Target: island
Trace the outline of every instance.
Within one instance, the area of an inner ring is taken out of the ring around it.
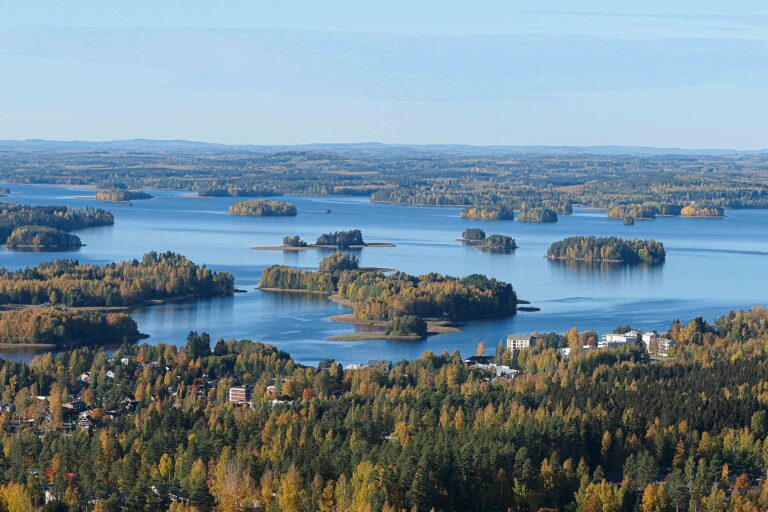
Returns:
[[[118,344],[124,342],[134,342],[146,336],[140,334],[136,322],[125,312],[106,312],[90,310],[64,309],[50,307],[12,310],[0,313],[0,350],[16,348],[20,346],[37,349],[46,348],[50,349],[99,344]]]
[[[625,224],[631,224],[625,220],[629,218],[635,220],[650,220],[654,219],[658,216],[675,216],[681,214],[681,206],[672,203],[653,201],[647,201],[642,203],[638,203],[616,204],[609,207],[606,213],[608,218],[621,219],[625,221]]]
[[[24,226],[44,226],[69,232],[74,230],[92,227],[114,225],[114,218],[112,213],[101,209],[91,208],[73,209],[66,206],[34,206],[6,203],[0,203],[0,243],[4,244],[15,229]]]
[[[396,247],[396,245],[391,243],[375,242],[365,242],[360,230],[341,231],[330,233],[320,235],[314,244],[309,244],[297,235],[284,236],[282,246],[261,246],[253,247],[254,250],[276,250],[289,251],[312,250],[336,250],[340,249],[349,250],[357,250],[368,247]]]
[[[0,187],[0,196],[7,196],[11,192],[9,187]]]
[[[554,223],[558,221],[558,216],[557,212],[551,209],[543,207],[536,207],[532,208],[522,208],[517,219],[522,222]]]
[[[111,202],[129,202],[133,200],[138,200],[151,199],[153,196],[145,192],[138,190],[131,190],[117,188],[113,189],[102,189],[97,191],[95,197],[96,201]]]
[[[466,219],[489,220],[514,220],[514,211],[512,206],[502,205],[493,205],[491,206],[473,206],[465,208],[460,211],[460,217]]]
[[[664,262],[666,254],[663,243],[653,240],[640,240],[636,239],[628,240],[615,237],[573,236],[554,243],[548,249],[546,257],[552,260],[580,261],[631,264],[656,264]]]
[[[297,210],[294,204],[285,202],[270,200],[248,200],[232,203],[228,209],[229,214],[236,215],[265,217],[272,216],[297,216]]]
[[[719,218],[724,217],[724,212],[723,208],[713,206],[695,205],[687,205],[682,208],[680,214],[683,217]]]
[[[483,229],[471,228],[464,231],[460,240],[464,243],[468,245],[492,252],[509,253],[513,252],[517,247],[515,239],[505,235],[493,234],[487,237]]]
[[[17,250],[46,251],[52,250],[61,251],[78,249],[82,246],[82,242],[78,236],[59,229],[45,226],[31,225],[15,228],[6,240],[6,245],[10,248]]]
[[[455,330],[454,322],[484,318],[514,315],[517,310],[517,297],[511,285],[479,274],[462,277],[444,276],[436,273],[414,276],[399,272],[388,274],[360,269],[356,258],[343,253],[334,253],[321,261],[319,269],[314,272],[276,264],[265,269],[260,280],[260,289],[267,291],[302,291],[326,294],[337,302],[351,308],[351,314],[332,317],[335,320],[384,330],[360,332],[330,339],[338,340],[389,339],[411,340],[422,339],[428,334]]]
[[[35,267],[19,270],[0,269],[0,306],[33,306],[47,303],[60,304],[70,307],[130,307],[160,303],[164,301],[231,295],[234,291],[234,278],[228,272],[214,272],[205,266],[198,266],[184,256],[171,252],[160,253],[148,252],[141,259],[108,264],[103,266],[82,264],[75,260],[63,259],[42,263]]]

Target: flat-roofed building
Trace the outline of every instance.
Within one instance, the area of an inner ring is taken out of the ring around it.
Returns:
[[[250,399],[249,389],[243,386],[236,387],[231,387],[228,393],[229,403],[237,403],[241,404],[246,402]]]
[[[536,336],[528,334],[508,334],[506,341],[506,346],[509,351],[513,353],[520,350],[528,348],[536,344]]]

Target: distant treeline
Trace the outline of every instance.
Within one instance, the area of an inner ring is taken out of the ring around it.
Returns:
[[[45,226],[39,226],[31,225],[15,228],[6,241],[7,246],[13,248],[37,250],[66,250],[78,248],[82,246],[82,242],[78,236],[59,229]]]
[[[198,196],[203,197],[269,197],[279,195],[278,193],[270,189],[258,189],[234,187],[230,186],[225,188],[210,188],[198,191]]]
[[[95,196],[96,200],[101,201],[122,202],[135,200],[152,199],[151,195],[145,192],[138,190],[116,189],[103,189],[98,191]]]
[[[615,237],[573,236],[554,243],[548,248],[547,257],[551,259],[591,261],[600,262],[619,262],[628,264],[647,263],[662,263],[665,259],[665,250],[663,244],[654,240],[628,240]]]
[[[28,308],[0,313],[0,343],[17,344],[50,344],[58,346],[67,345],[93,345],[116,344],[125,341],[136,341],[140,336],[136,323],[127,313],[106,313],[97,311],[76,309],[62,310],[55,308]]]
[[[258,216],[297,216],[297,211],[295,205],[285,202],[270,200],[248,200],[230,204],[228,211],[229,213],[235,215]]]
[[[0,305],[29,305],[51,303],[60,303],[69,306],[134,306],[148,301],[178,297],[206,297],[232,294],[234,289],[234,280],[230,273],[222,272],[213,272],[205,266],[198,266],[184,256],[170,252],[161,253],[151,252],[144,255],[142,259],[110,264],[102,266],[81,264],[75,260],[64,259],[43,263],[35,267],[14,271],[0,268]]]
[[[51,227],[66,231],[98,226],[114,225],[114,217],[110,212],[100,209],[96,209],[88,207],[80,209],[74,209],[64,206],[33,206],[5,203],[0,203],[0,243],[6,243],[7,239],[15,228],[30,225]]]

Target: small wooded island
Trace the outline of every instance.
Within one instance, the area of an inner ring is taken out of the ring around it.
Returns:
[[[474,206],[465,208],[460,211],[460,217],[466,219],[489,220],[514,220],[514,211],[512,206],[504,205],[493,205],[491,206]]]
[[[45,226],[31,225],[15,228],[6,240],[7,247],[16,250],[43,251],[62,251],[78,249],[82,246],[82,242],[78,236],[59,229]]]
[[[269,216],[297,216],[297,210],[295,205],[286,202],[271,200],[260,200],[249,200],[232,203],[228,209],[229,214],[235,215],[254,216],[266,217]]]
[[[329,233],[320,235],[314,244],[309,244],[297,235],[284,236],[282,246],[261,246],[253,247],[254,250],[274,250],[293,251],[319,249],[333,249],[355,250],[367,247],[395,247],[394,244],[388,243],[372,242],[368,243],[364,241],[361,231],[357,229],[353,230]]]
[[[557,212],[549,208],[543,207],[534,207],[532,208],[522,208],[519,213],[518,220],[522,222],[554,223],[558,221],[558,216]]]
[[[95,197],[96,201],[111,202],[128,202],[134,200],[138,200],[151,199],[153,196],[145,192],[138,190],[132,190],[117,188],[113,189],[102,189],[97,191]]]
[[[352,314],[333,317],[338,321],[381,328],[381,331],[363,332],[329,338],[335,340],[389,339],[404,340],[418,340],[429,334],[456,330],[450,324],[457,321],[514,315],[517,310],[517,297],[511,285],[479,274],[459,278],[432,273],[420,276],[414,276],[399,272],[388,275],[381,272],[360,270],[356,257],[340,253],[335,253],[322,260],[318,270],[311,271],[280,265],[271,266],[264,270],[260,282],[260,289],[267,291],[303,291],[329,294],[332,299],[353,309]]]
[[[514,238],[504,235],[493,234],[487,237],[483,229],[475,228],[469,228],[463,232],[462,237],[460,241],[468,245],[492,252],[511,253],[517,248],[516,242]]]
[[[645,263],[650,264],[657,264],[665,261],[665,251],[663,243],[653,240],[640,240],[636,239],[628,240],[615,237],[573,236],[554,243],[549,247],[546,257],[553,260],[582,261],[612,263],[635,264]]]
[[[10,236],[16,228],[27,226],[43,226],[68,232],[73,230],[91,227],[114,225],[114,218],[111,212],[100,209],[90,208],[74,209],[64,206],[33,206],[5,203],[0,203],[0,244],[5,244]]]

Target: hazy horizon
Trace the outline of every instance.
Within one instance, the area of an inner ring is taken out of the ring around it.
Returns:
[[[642,10],[605,1],[588,1],[575,7],[564,1],[479,2],[469,7],[459,2],[424,1],[416,5],[399,0],[385,6],[372,6],[346,0],[322,2],[179,2],[118,4],[78,0],[64,5],[50,0],[33,3],[11,1],[0,27],[0,61],[5,77],[0,104],[0,139],[113,140],[145,138],[208,141],[225,144],[281,145],[380,141],[384,143],[534,146],[635,146],[690,149],[713,148],[752,150],[766,148],[764,134],[768,125],[768,31],[768,6],[761,3],[645,2]]]

